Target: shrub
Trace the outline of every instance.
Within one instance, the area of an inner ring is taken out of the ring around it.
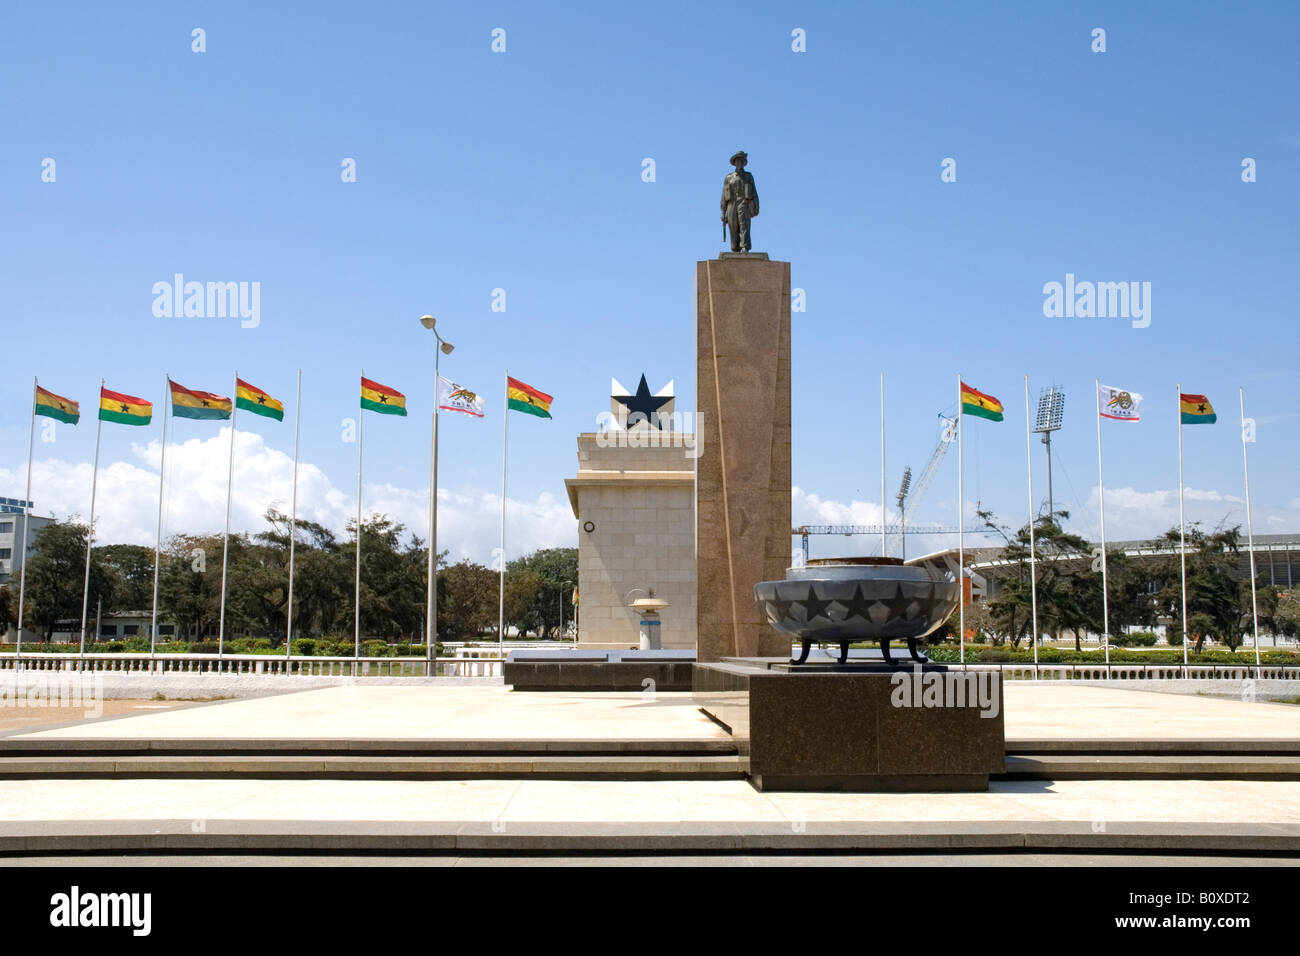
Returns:
[[[317,646],[317,640],[310,638],[301,638],[292,642],[291,653],[295,655],[306,656],[314,656]]]
[[[1157,645],[1158,635],[1151,632],[1134,632],[1127,634],[1111,634],[1110,639],[1111,648],[1132,646],[1143,647],[1151,647]]]

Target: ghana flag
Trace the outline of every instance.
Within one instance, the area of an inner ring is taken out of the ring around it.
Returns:
[[[551,418],[549,408],[553,397],[518,380],[507,376],[507,386],[508,408],[514,410],[545,418]]]
[[[99,414],[99,420],[129,425],[143,426],[150,424],[152,412],[152,402],[109,390],[101,385],[101,394]]]
[[[201,420],[226,420],[231,418],[231,399],[209,392],[188,389],[169,379],[173,417]]]
[[[979,391],[967,385],[963,382],[960,386],[961,392],[961,412],[995,421],[1003,421],[1003,404],[996,398]]]
[[[242,380],[237,379],[236,406],[241,409],[279,421],[283,421],[284,413],[282,403],[256,387]]]
[[[1211,424],[1217,422],[1217,416],[1211,404],[1205,395],[1180,393],[1181,424]]]
[[[383,414],[399,415],[403,416],[407,415],[406,404],[406,399],[403,393],[363,377],[361,378],[360,408]]]
[[[59,421],[75,425],[79,420],[79,403],[63,397],[37,386],[35,404],[35,414],[53,418]]]

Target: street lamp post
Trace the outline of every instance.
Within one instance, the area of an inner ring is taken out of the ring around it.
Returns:
[[[434,333],[438,346],[435,352],[435,405],[432,418],[431,457],[431,472],[429,498],[429,521],[426,629],[426,655],[428,676],[436,676],[436,665],[434,655],[437,619],[436,606],[437,556],[437,538],[436,501],[438,465],[438,399],[440,354],[450,354],[455,347],[442,339],[436,329],[436,317],[426,314],[420,318],[421,325]]]

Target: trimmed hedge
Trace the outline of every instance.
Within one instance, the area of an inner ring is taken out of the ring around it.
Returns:
[[[966,644],[966,663],[1033,663],[1034,657],[1032,648],[1011,649],[980,644]],[[1140,651],[1111,647],[1110,663],[1182,664],[1183,659],[1181,650],[1166,650]],[[1105,662],[1106,656],[1103,650],[1077,652],[1073,650],[1054,647],[1039,647],[1038,658],[1039,664],[1076,663],[1096,664]],[[1190,653],[1187,661],[1192,664],[1211,664],[1254,665],[1254,651],[1238,651],[1211,650],[1200,653]],[[1300,653],[1282,650],[1265,650],[1261,648],[1260,659],[1262,665],[1287,665],[1300,666]],[[926,648],[931,659],[939,663],[953,663],[960,661],[960,649],[958,644],[944,644]]]

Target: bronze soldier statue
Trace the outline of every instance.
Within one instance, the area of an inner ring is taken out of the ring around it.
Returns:
[[[729,161],[736,169],[725,177],[721,200],[722,220],[730,229],[731,252],[749,252],[751,248],[750,229],[750,220],[759,214],[759,201],[753,176],[743,168],[747,165],[747,154],[742,150],[732,156]]]

